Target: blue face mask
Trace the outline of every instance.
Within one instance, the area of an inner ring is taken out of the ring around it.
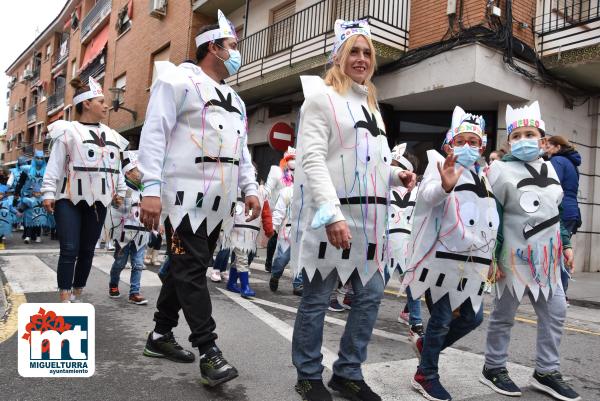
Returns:
[[[540,152],[539,143],[538,139],[522,139],[515,142],[511,143],[511,154],[520,160],[527,162],[532,161],[540,157]]]
[[[229,54],[229,58],[227,60],[223,60],[225,66],[230,75],[232,75],[236,74],[239,70],[241,66],[241,54],[238,50],[228,49],[227,50]]]
[[[461,165],[467,168],[471,167],[480,157],[479,148],[469,146],[469,145],[465,144],[465,145],[461,147],[457,147],[453,148],[454,150],[454,155],[457,156],[457,162]]]

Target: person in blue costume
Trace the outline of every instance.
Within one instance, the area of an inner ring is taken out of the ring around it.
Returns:
[[[41,234],[42,227],[46,227],[49,225],[47,215],[42,203],[41,185],[36,183],[31,189],[29,193],[25,193],[20,199],[17,209],[23,214],[23,220],[25,228],[25,237],[24,241],[27,245],[32,241],[38,243],[42,243]]]
[[[16,218],[16,210],[13,206],[13,196],[8,194],[8,186],[0,183],[0,243],[3,243],[5,237],[9,237],[12,233],[12,227]]]

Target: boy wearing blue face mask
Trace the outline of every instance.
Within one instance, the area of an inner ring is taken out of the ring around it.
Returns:
[[[511,153],[490,165],[489,178],[497,200],[501,221],[495,254],[498,266],[496,274],[497,287],[494,311],[490,316],[485,355],[485,363],[480,381],[501,394],[520,397],[521,391],[510,378],[506,368],[511,329],[514,323],[515,314],[524,294],[528,295],[535,310],[538,320],[536,367],[530,382],[532,386],[560,400],[580,400],[579,396],[563,379],[559,370],[560,366],[559,348],[566,314],[566,302],[561,280],[561,269],[567,267],[572,269],[574,261],[568,231],[562,227],[559,216],[559,208],[563,193],[558,177],[551,163],[540,158],[540,141],[544,135],[545,125],[541,117],[537,100],[532,105],[517,109],[507,106],[506,123]]]
[[[429,163],[418,191],[411,237],[412,251],[402,285],[409,288],[414,298],[424,294],[431,314],[424,337],[417,339],[414,345],[420,361],[417,371],[411,382],[413,387],[429,400],[450,400],[451,396],[440,383],[438,369],[439,356],[442,350],[450,346],[480,325],[483,319],[482,294],[487,279],[498,228],[498,215],[492,190],[477,161],[486,148],[485,122],[482,117],[469,114],[457,106],[453,112],[452,126],[447,135],[443,149],[447,155],[446,159],[434,150],[427,151]]]

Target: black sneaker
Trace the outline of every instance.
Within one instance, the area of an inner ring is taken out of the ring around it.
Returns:
[[[299,380],[295,386],[296,392],[301,395],[303,401],[332,401],[332,396],[326,388],[321,380]]]
[[[269,282],[269,287],[272,292],[276,292],[278,288],[279,278],[275,277],[271,277],[270,281]]]
[[[544,374],[535,371],[529,383],[535,388],[550,395],[558,400],[569,401],[579,401],[581,398],[578,393],[573,390],[564,380],[560,372],[554,371]]]
[[[175,362],[186,363],[194,363],[195,357],[193,353],[182,348],[176,341],[172,332],[170,332],[155,340],[152,337],[154,332],[150,332],[143,353],[147,357],[165,358]]]
[[[414,337],[419,338],[424,336],[424,329],[423,324],[414,324],[416,325],[411,325],[409,329],[409,337],[412,338]]]
[[[334,374],[328,384],[329,387],[335,391],[339,392],[344,397],[353,401],[380,401],[382,400],[380,396],[371,390],[364,380],[352,380],[343,378]]]
[[[109,297],[114,298],[118,298],[120,297],[120,293],[118,287],[110,287],[109,290]]]
[[[297,287],[294,287],[293,290],[293,295],[295,295],[301,297],[302,297],[303,291],[303,286],[301,285]]]
[[[344,307],[340,304],[337,298],[330,300],[328,310],[334,312],[343,312],[345,311]]]
[[[200,356],[200,366],[201,376],[200,380],[202,384],[213,387],[238,377],[238,371],[226,361],[218,347],[212,346],[205,354]]]
[[[483,370],[480,376],[479,381],[492,389],[498,393],[509,396],[521,396],[522,394],[520,389],[511,379],[506,368],[502,368],[488,369],[484,366]]]

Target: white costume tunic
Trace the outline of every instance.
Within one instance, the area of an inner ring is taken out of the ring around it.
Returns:
[[[241,195],[241,191],[238,191],[238,196],[234,211],[233,220],[233,225],[230,230],[223,229],[223,249],[231,249],[236,248],[247,254],[252,252],[256,254],[258,236],[262,227],[262,221],[260,216],[249,222],[245,221],[248,217],[245,213],[245,205],[244,200]],[[264,201],[264,194],[259,192],[259,201],[262,209]]]
[[[434,150],[428,151],[428,166],[418,192],[411,238],[412,254],[403,282],[404,286],[409,286],[414,300],[430,289],[433,303],[448,294],[452,310],[458,309],[469,297],[475,312],[479,311],[482,300],[483,289],[493,256],[499,222],[496,202],[490,185],[482,174],[482,168],[478,173],[473,166],[464,170],[452,192],[446,193],[442,187],[437,164],[444,161],[444,157]]]
[[[292,224],[291,217],[291,213],[293,194],[293,187],[285,187],[279,192],[279,196],[272,213],[272,220],[274,229],[278,232],[277,245],[285,252],[289,247],[291,243],[291,239],[290,236]]]
[[[141,223],[139,219],[140,213],[140,204],[141,198],[139,189],[127,182],[127,188],[123,203],[119,208],[111,207],[108,211],[111,225],[109,232],[112,240],[116,240],[122,248],[132,241],[136,249],[139,249],[146,245],[149,239],[149,232]]]
[[[397,267],[403,274],[410,259],[411,252],[410,241],[413,220],[413,216],[418,190],[416,186],[411,192],[403,187],[394,187],[390,192],[389,222],[388,239],[388,246],[390,250],[390,275]]]
[[[356,269],[364,285],[378,272],[383,278],[387,259],[385,238],[390,185],[400,185],[399,168],[391,167],[391,154],[385,133],[382,119],[378,110],[370,110],[367,101],[368,88],[354,83],[345,95],[339,94],[319,77],[302,77],[305,100],[301,110],[294,182],[291,237],[292,241],[291,262],[296,274],[305,269],[307,277],[311,281],[317,269],[323,278],[335,270],[344,284]],[[313,230],[311,223],[319,208],[328,208],[336,213],[328,224],[345,219],[352,234],[350,250],[337,249],[328,242],[325,226]]]
[[[258,189],[247,145],[247,127],[245,106],[237,94],[227,85],[216,82],[194,64],[184,63],[179,66],[166,62],[157,65],[159,76],[152,88],[152,92],[140,141],[139,168],[143,174],[144,196],[162,196],[162,220],[169,218],[171,225],[177,229],[185,215],[189,216],[192,230],[196,231],[203,221],[207,221],[207,233],[211,233],[235,207],[238,186],[248,195],[257,196]]]
[[[120,173],[120,152],[127,147],[128,141],[116,132],[103,124],[95,125],[82,124],[75,121],[71,122],[60,120],[48,126],[50,137],[52,141],[50,157],[46,169],[41,190],[44,199],[69,199],[74,204],[84,200],[90,207],[97,201],[106,206],[112,201],[114,195],[124,196],[126,188],[123,177]]]
[[[563,192],[556,173],[551,163],[539,159],[527,163],[520,161],[496,161],[491,165],[488,175],[496,197],[503,207],[503,243],[498,262],[506,277],[498,281],[498,297],[507,288],[517,299],[521,299],[526,289],[530,290],[536,300],[541,292],[547,300],[553,287],[563,286],[560,278],[563,264],[559,212],[558,207],[562,200]]]

